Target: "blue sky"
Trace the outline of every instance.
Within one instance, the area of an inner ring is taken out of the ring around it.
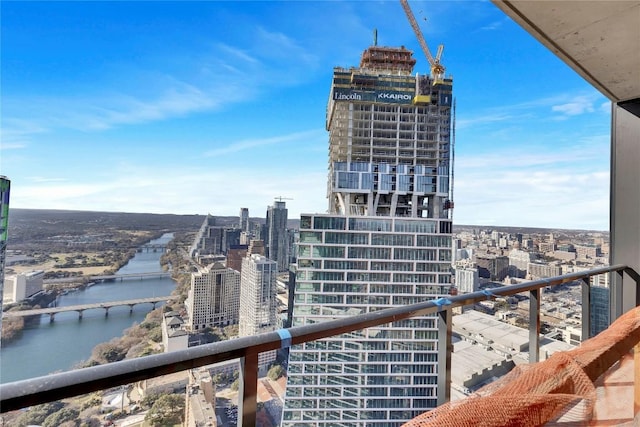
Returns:
[[[377,29],[379,46],[405,46],[414,51],[417,72],[428,73],[428,64],[398,1],[134,2],[1,2],[1,116],[0,173],[12,180],[11,206],[18,208],[59,209],[190,214],[237,215],[240,207],[248,207],[252,216],[263,216],[276,196],[288,197],[289,218],[326,210],[327,134],[324,121],[333,67],[358,65],[361,52],[373,42],[373,29]],[[413,1],[409,1],[432,52],[441,43],[445,45],[442,61],[453,78],[457,102],[454,197],[454,222],[462,224],[526,226],[608,230],[610,102],[487,1]]]

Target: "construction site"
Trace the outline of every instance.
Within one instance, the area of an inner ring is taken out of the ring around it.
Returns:
[[[447,218],[453,205],[453,160],[455,113],[452,77],[445,75],[445,69],[440,61],[444,46],[439,46],[435,58],[430,52],[407,2],[402,0],[402,5],[430,66],[430,73],[413,73],[416,62],[412,52],[404,47],[386,47],[377,45],[377,32],[374,32],[374,43],[362,53],[359,66],[349,68],[335,67],[327,112],[326,128],[330,133],[329,167],[330,171],[330,212],[350,215],[395,216],[419,218]]]

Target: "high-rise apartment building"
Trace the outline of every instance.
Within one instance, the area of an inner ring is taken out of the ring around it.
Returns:
[[[220,327],[238,323],[239,313],[240,285],[240,273],[230,268],[225,267],[222,263],[215,263],[191,275],[191,286],[185,304],[189,317],[187,324],[191,330],[203,329],[207,327]]]
[[[478,291],[480,282],[479,277],[478,269],[474,267],[460,267],[455,269],[455,283],[457,290],[461,293],[470,293]]]
[[[242,263],[240,302],[239,337],[257,335],[261,333],[275,330],[278,324],[278,312],[277,287],[276,282],[278,271],[277,263],[259,254],[249,254]],[[276,352],[272,351],[259,354],[259,364],[262,369],[275,360]]]
[[[452,80],[412,74],[415,59],[407,49],[374,46],[364,51],[359,68],[334,68],[326,125],[329,135],[328,214],[301,215],[293,311],[293,326],[310,324],[423,301],[448,294],[451,284],[452,229],[449,214]],[[397,426],[437,404],[437,322],[435,317],[426,316],[291,347],[282,426]]]
[[[266,215],[266,237],[265,241],[268,258],[277,262],[278,267],[278,271],[288,271],[289,263],[289,239],[287,229],[287,221],[288,211],[285,202],[280,200],[275,202],[273,206],[269,206]]]

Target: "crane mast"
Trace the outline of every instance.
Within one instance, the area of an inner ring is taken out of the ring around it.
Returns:
[[[440,80],[444,78],[445,67],[440,63],[440,59],[443,49],[443,44],[439,45],[436,57],[434,58],[430,51],[426,42],[418,25],[414,15],[408,3],[408,0],[399,0],[402,6],[412,28],[427,59],[431,68],[431,76],[434,80]]]

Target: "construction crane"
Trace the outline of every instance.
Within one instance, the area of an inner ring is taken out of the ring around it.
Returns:
[[[280,196],[276,196],[275,198],[274,196],[274,199],[280,201],[280,202],[284,200],[293,200],[293,198],[289,198]]]
[[[444,78],[445,68],[440,62],[440,60],[444,47],[441,43],[438,47],[437,52],[435,57],[433,57],[412,12],[407,0],[399,0],[411,25],[422,49],[431,67],[431,76],[434,81],[442,80]]]

